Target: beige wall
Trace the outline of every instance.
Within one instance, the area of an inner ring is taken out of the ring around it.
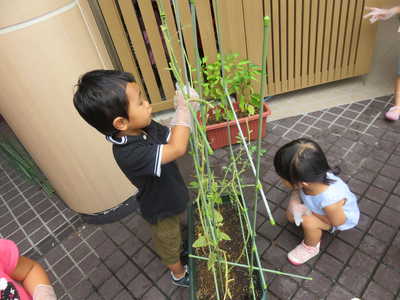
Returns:
[[[112,68],[110,61],[86,1],[56,0],[38,0],[32,1],[15,0],[0,2],[0,112],[39,166],[44,172],[62,199],[74,210],[85,213],[99,212],[116,206],[133,194],[135,190],[119,170],[112,157],[111,145],[106,142],[103,136],[89,126],[82,120],[73,107],[72,98],[74,85],[81,74],[92,69],[105,68]],[[60,8],[66,10],[35,23],[25,23],[29,20],[34,22],[47,14],[55,13]],[[12,25],[19,23],[23,25],[15,29]]]

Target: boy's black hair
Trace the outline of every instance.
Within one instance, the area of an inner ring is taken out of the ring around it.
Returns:
[[[119,131],[113,125],[113,120],[117,117],[123,117],[128,119],[128,101],[126,93],[126,87],[128,83],[135,81],[132,74],[125,72],[110,70],[93,70],[82,75],[77,84],[77,89],[73,98],[74,106],[85,120],[104,135],[112,135]]]
[[[339,168],[332,169],[329,165],[325,155],[319,145],[315,142],[306,138],[300,138],[284,145],[276,152],[274,159],[274,167],[279,176],[294,185],[303,182],[320,182],[328,185],[336,181],[327,178],[327,172],[331,172],[336,175],[340,172]]]

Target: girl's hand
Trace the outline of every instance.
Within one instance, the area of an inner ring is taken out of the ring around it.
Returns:
[[[291,213],[292,213],[296,226],[300,226],[301,222],[302,224],[303,219],[302,217],[306,215],[311,215],[312,213],[305,205],[301,204],[293,204],[288,208]]]
[[[49,285],[45,285],[41,284],[36,286],[33,295],[33,300],[57,300],[57,296],[56,295],[53,287]]]
[[[370,12],[363,16],[363,18],[369,18],[370,23],[373,23],[379,20],[387,20],[389,19],[400,12],[400,7],[393,7],[389,9],[383,9],[372,7],[366,7],[365,9]]]
[[[299,192],[298,190],[294,190],[291,194],[289,199],[288,210],[287,210],[289,214],[288,217],[290,221],[295,223],[297,225],[295,226],[300,226],[303,220],[302,217],[305,215],[309,215],[312,213],[311,212],[306,206],[301,203]]]

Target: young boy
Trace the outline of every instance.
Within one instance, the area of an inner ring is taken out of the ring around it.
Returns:
[[[175,114],[171,123],[172,130],[152,120],[151,114],[152,108],[134,81],[134,77],[129,73],[110,70],[95,70],[85,74],[80,78],[74,97],[74,105],[82,117],[91,125],[103,134],[107,136],[107,140],[113,143],[113,153],[116,161],[120,168],[127,177],[139,190],[137,197],[143,218],[150,224],[155,250],[163,262],[170,270],[173,283],[180,286],[189,287],[189,279],[187,266],[182,265],[180,259],[181,247],[180,217],[186,208],[188,200],[188,192],[181,175],[174,161],[186,153],[192,120],[190,111],[181,92],[177,92],[174,98],[176,109]],[[191,95],[198,96],[192,89]]]

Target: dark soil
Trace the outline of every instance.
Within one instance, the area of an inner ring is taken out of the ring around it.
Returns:
[[[231,262],[237,262],[243,248],[244,243],[242,236],[239,217],[237,216],[237,212],[233,206],[229,204],[223,204],[219,209],[224,219],[222,228],[221,230],[230,236],[231,240],[221,242],[221,248],[227,252],[227,260]],[[208,271],[207,261],[196,260],[197,300],[212,300],[216,299],[214,281],[213,273]],[[232,297],[232,299],[239,300],[248,300],[252,299],[251,292],[249,288],[250,282],[248,271],[247,268],[233,267],[229,276],[229,279],[233,279],[229,285]],[[193,248],[196,255],[206,257],[208,257],[208,249],[204,248]],[[201,228],[197,221],[195,228],[195,232],[194,236],[197,237]],[[245,255],[244,254],[238,263],[247,264]],[[256,272],[254,272],[255,281],[257,284],[258,280],[255,276]],[[247,248],[250,249],[250,243]],[[261,294],[259,290],[257,295]]]

